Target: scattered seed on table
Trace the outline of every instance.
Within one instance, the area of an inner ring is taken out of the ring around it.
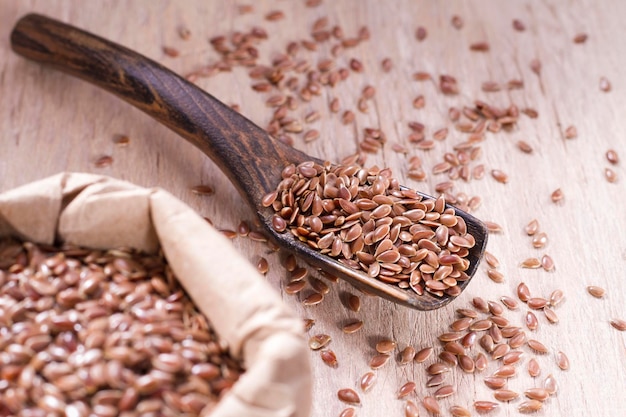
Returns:
[[[381,66],[383,70],[383,72],[387,72],[386,73],[391,71],[393,67],[393,63],[391,59],[389,58],[384,58],[381,63]]]
[[[533,236],[532,242],[532,246],[537,249],[543,248],[547,244],[548,240],[547,234],[544,232],[540,232]]]
[[[534,219],[533,219],[525,226],[524,231],[528,234],[526,235],[532,236],[536,234],[536,233],[539,229],[539,225],[538,220]]]
[[[580,33],[576,35],[575,35],[573,39],[573,42],[579,44],[585,43],[588,38],[588,35],[585,33]]]
[[[607,92],[611,91],[611,84],[609,80],[605,77],[604,76],[600,78],[599,85],[600,90],[604,92]]]
[[[484,380],[485,385],[491,389],[495,390],[500,389],[501,389],[505,386],[507,382],[506,378],[490,376],[491,377],[485,377]]]
[[[544,314],[546,318],[550,323],[555,324],[559,322],[559,319],[556,313],[551,308],[547,307],[546,306],[543,310]]]
[[[429,375],[435,375],[444,373],[450,371],[450,367],[443,363],[438,363],[440,362],[432,364],[426,370]]]
[[[400,387],[397,394],[397,398],[400,399],[404,398],[409,395],[415,392],[416,386],[415,382],[411,381],[409,381]]]
[[[566,139],[573,139],[577,137],[578,136],[577,129],[575,126],[571,125],[566,128],[564,132],[564,135]]]
[[[536,310],[544,308],[548,304],[548,300],[542,297],[531,297],[527,302],[528,307]]]
[[[348,388],[346,388],[338,390],[337,395],[339,400],[350,404],[360,404],[360,398],[357,392],[352,389]]]
[[[548,350],[545,345],[538,341],[534,339],[531,339],[527,341],[527,343],[530,348],[538,353],[544,354],[548,353]]]
[[[425,396],[422,400],[422,404],[427,411],[431,413],[436,415],[441,414],[440,406],[435,398],[430,396]]]
[[[405,417],[419,417],[419,409],[415,402],[411,400],[407,400],[406,404],[405,405]]]
[[[310,337],[309,341],[309,345],[310,349],[314,350],[318,350],[321,349],[327,345],[332,340],[330,335],[325,334],[318,334],[311,337]]]
[[[505,279],[504,280],[504,275],[500,272],[494,269],[489,269],[487,272],[488,277],[494,282],[499,283],[503,283]]]
[[[357,320],[346,324],[342,327],[342,331],[347,334],[351,334],[356,332],[362,328],[364,323],[360,320]]]
[[[589,286],[588,285],[587,290],[589,294],[596,298],[602,298],[605,294],[606,292],[604,288],[597,286]]]
[[[518,285],[517,290],[517,295],[520,300],[524,302],[527,302],[531,297],[529,287],[524,283],[523,282]]]
[[[275,11],[271,11],[265,15],[265,19],[269,21],[275,21],[280,20],[285,18],[285,13],[279,10],[273,10]]]
[[[497,403],[489,401],[475,401],[473,405],[476,410],[480,413],[485,413],[490,412],[500,407]]]
[[[476,355],[475,361],[474,359],[475,365],[475,367],[476,371],[481,372],[485,370],[487,368],[488,364],[488,360],[486,356],[481,352]]]
[[[561,370],[568,370],[570,365],[569,360],[567,356],[564,352],[560,351],[559,351],[556,356],[556,360],[557,364]]]
[[[515,367],[510,365],[504,365],[499,368],[495,370],[492,376],[497,377],[507,378],[507,379],[512,377],[516,375],[517,372]]]
[[[449,410],[453,417],[471,417],[471,412],[467,409],[461,406],[456,405],[452,405]]]
[[[403,365],[409,363],[414,360],[414,359],[416,355],[416,350],[411,346],[406,346],[400,353],[399,359],[400,357],[399,363]]]
[[[500,300],[501,300],[502,304],[510,310],[516,310],[519,306],[517,301],[514,299],[508,296],[502,296]]]
[[[626,320],[621,319],[617,318],[614,318],[610,320],[610,324],[616,329],[620,331],[626,331]]]
[[[541,71],[541,63],[538,59],[535,59],[531,60],[529,65],[531,70],[535,73],[535,74],[540,75]]]
[[[128,146],[130,143],[130,138],[126,135],[116,135],[113,140],[113,141],[117,146],[122,147]]]
[[[550,396],[550,393],[544,388],[531,388],[524,391],[524,395],[531,400],[544,401]]]
[[[302,300],[302,304],[305,306],[314,306],[319,304],[323,301],[324,297],[324,295],[320,293],[314,292],[312,293]]]
[[[518,412],[523,413],[533,413],[540,410],[544,404],[540,401],[536,400],[529,400],[521,403],[518,407]]]
[[[285,286],[285,292],[290,295],[294,295],[300,292],[306,285],[306,281],[301,280],[299,281],[295,281],[291,282]]]
[[[379,369],[385,365],[389,360],[391,355],[387,354],[379,354],[374,356],[373,356],[369,364],[370,368],[374,370]]]
[[[104,155],[96,159],[94,163],[95,167],[99,168],[103,168],[111,166],[113,162],[113,157],[108,155]]]
[[[531,358],[528,363],[527,370],[528,368],[528,372],[531,377],[536,377],[540,375],[541,371],[541,370],[540,366],[538,362],[535,358]]]
[[[548,272],[554,271],[555,267],[554,261],[553,260],[548,254],[542,256],[541,261],[541,265],[544,270]]]
[[[453,385],[444,385],[436,390],[433,394],[433,396],[437,399],[445,398],[455,393],[456,391]]]
[[[356,412],[355,408],[351,407],[350,407],[343,409],[339,415],[339,417],[356,417]]]
[[[178,49],[171,47],[167,46],[163,46],[162,49],[163,53],[168,56],[171,57],[177,57],[180,55],[180,51]]]
[[[335,369],[338,365],[338,363],[336,355],[332,350],[322,350],[320,353],[321,358],[324,363],[329,366]]]
[[[441,385],[445,381],[446,377],[445,373],[441,374],[438,374],[431,377],[427,380],[426,385],[428,387],[433,387]]]
[[[555,289],[551,294],[549,298],[549,302],[552,307],[555,307],[559,305],[564,299],[564,292],[559,289]]]
[[[605,178],[609,183],[613,183],[617,182],[618,177],[616,172],[610,168],[605,168]]]
[[[526,28],[523,22],[517,19],[514,19],[512,23],[513,27],[515,30],[520,32],[525,31]]]
[[[427,37],[427,31],[424,27],[420,26],[419,26],[416,31],[416,39],[421,42],[422,41]]]
[[[512,401],[518,398],[519,394],[516,392],[511,390],[505,389],[499,389],[494,392],[494,398],[499,401],[506,402]]]
[[[555,377],[551,374],[549,374],[544,381],[543,386],[548,392],[550,395],[554,395],[557,391],[558,389],[558,385]]]
[[[559,188],[558,188],[551,193],[551,198],[552,202],[557,203],[563,200],[564,199],[564,195],[563,191]]]
[[[392,340],[386,339],[380,341],[376,344],[375,348],[378,353],[385,354],[389,353],[394,350],[396,346],[396,342]]]
[[[485,52],[489,51],[490,47],[488,43],[486,42],[475,42],[477,43],[472,43],[470,46],[470,50],[475,51],[481,52]]]
[[[421,363],[427,360],[432,354],[434,350],[432,347],[426,347],[417,352],[414,359],[417,363]]]
[[[457,15],[453,15],[451,19],[451,22],[452,26],[456,29],[460,29],[463,27],[464,23],[463,19],[459,16]]]
[[[534,269],[541,268],[541,262],[538,258],[532,257],[526,259],[519,265],[523,268],[530,269]]]
[[[369,371],[370,372],[367,372],[361,377],[359,382],[361,390],[364,392],[366,392],[371,389],[377,380],[377,374],[373,372]]]
[[[533,150],[532,146],[525,141],[521,140],[518,140],[516,144],[519,150],[525,153],[529,154],[533,152]]]
[[[607,150],[605,155],[608,162],[614,165],[618,164],[619,162],[619,157],[616,151],[612,149],[608,149],[610,150]]]
[[[264,275],[269,271],[269,265],[267,259],[266,259],[263,257],[261,257],[257,263],[256,267],[258,272]]]

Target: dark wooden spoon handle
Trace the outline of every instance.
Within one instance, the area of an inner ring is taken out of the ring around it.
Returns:
[[[29,14],[18,21],[11,35],[11,45],[15,52],[30,59],[50,65],[62,71],[81,78],[114,94],[143,111],[171,129],[200,149],[218,165],[250,203],[258,208],[262,195],[275,188],[281,171],[287,161],[299,162],[305,159],[305,155],[269,137],[265,131],[212,96],[161,65],[129,49],[74,27],[41,15]]]

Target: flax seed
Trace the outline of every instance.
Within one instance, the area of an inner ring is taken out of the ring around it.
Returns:
[[[609,183],[613,183],[617,182],[618,178],[616,172],[610,168],[605,168],[604,175],[605,173],[605,178]]]
[[[269,21],[274,21],[281,20],[285,18],[284,12],[283,12],[279,10],[273,10],[275,11],[271,11],[265,15],[265,19]]]
[[[389,362],[390,356],[389,354],[379,354],[374,356],[373,356],[369,363],[370,368],[374,370],[379,369]]]
[[[552,202],[556,203],[560,202],[564,199],[564,195],[563,191],[559,188],[557,189],[551,193],[551,198]]]
[[[575,126],[569,126],[565,129],[564,134],[565,139],[573,139],[577,137],[578,135],[577,130]]]
[[[533,413],[540,410],[544,404],[540,401],[536,400],[529,400],[521,403],[518,407],[518,412],[523,413]]]
[[[396,346],[396,342],[392,340],[386,339],[385,339],[378,342],[375,347],[376,351],[383,354],[387,354],[394,350]]]
[[[356,416],[356,412],[355,408],[351,407],[346,407],[348,408],[343,409],[339,415],[339,417],[354,417]]]
[[[332,340],[330,335],[324,334],[319,334],[312,336],[309,340],[309,347],[313,350],[318,350],[324,348]]]
[[[580,33],[574,36],[576,37],[573,38],[573,42],[577,44],[580,44],[585,43],[588,38],[588,35],[585,33]]]
[[[355,320],[357,321],[350,322],[346,324],[342,327],[342,331],[347,334],[351,334],[356,332],[362,328],[364,323],[360,320]]]
[[[98,168],[105,168],[111,166],[113,162],[113,157],[112,157],[108,155],[106,155],[99,157],[94,163],[95,167]]]
[[[536,316],[532,311],[531,313],[530,311],[526,313],[525,318],[525,323],[528,329],[533,331],[537,329],[538,325],[538,321]]]
[[[407,401],[404,408],[405,412],[405,417],[419,417],[419,409],[416,403],[411,400],[407,400]]]
[[[490,412],[499,408],[499,404],[489,401],[475,401],[473,405],[476,410],[480,413],[485,413]]]
[[[531,377],[536,377],[540,375],[541,371],[541,369],[539,364],[535,358],[531,358],[528,363],[528,372]]]
[[[416,31],[416,37],[419,42],[423,41],[427,36],[427,31],[424,27],[420,26],[419,26]]]
[[[425,396],[422,400],[422,404],[427,411],[432,414],[437,415],[441,414],[441,410],[439,405],[435,398],[430,396]]]
[[[464,24],[463,20],[460,16],[456,15],[453,15],[451,19],[451,23],[454,28],[456,29],[460,29],[462,28]]]
[[[347,388],[343,388],[345,389],[340,389],[337,393],[338,399],[343,402],[351,404],[360,404],[360,398],[358,394],[353,389]]]
[[[532,242],[532,246],[537,249],[543,248],[547,244],[548,240],[547,234],[543,232],[540,232],[533,236]]]
[[[377,380],[377,375],[373,372],[369,372],[365,373],[360,379],[360,387],[363,392],[366,392],[370,390],[373,386]]]
[[[555,378],[552,374],[549,374],[546,378],[543,384],[543,388],[547,390],[547,391],[550,395],[554,395],[557,391],[558,387],[557,382]]]
[[[610,149],[606,151],[605,156],[608,162],[614,165],[617,165],[619,162],[619,157],[616,151],[612,149]]]
[[[381,65],[383,72],[387,73],[391,71],[393,68],[393,63],[391,59],[389,58],[385,58],[381,61]]]
[[[564,294],[562,290],[557,289],[552,292],[549,298],[549,304],[553,307],[555,307],[559,305],[564,299]]]
[[[526,30],[524,23],[521,21],[517,19],[514,19],[512,23],[513,27],[516,31],[522,32]]]
[[[548,255],[543,255],[541,259],[541,265],[544,270],[548,272],[554,271],[555,267],[555,265],[553,259]]]
[[[477,43],[472,43],[470,46],[470,50],[475,51],[481,52],[485,52],[489,51],[490,48],[488,43],[486,42],[475,42]]]
[[[599,83],[599,87],[602,92],[607,92],[611,91],[611,84],[609,80],[605,77],[601,77]]]
[[[409,381],[400,387],[397,394],[397,398],[400,399],[404,398],[409,395],[415,392],[416,386],[415,382],[411,381]]]
[[[415,360],[417,363],[421,363],[426,361],[432,354],[434,350],[432,347],[426,347],[417,352],[415,356]]]
[[[454,405],[452,406],[451,406],[449,411],[453,417],[471,417],[471,412],[462,406]]]
[[[475,363],[475,367],[476,371],[480,372],[484,371],[487,367],[488,365],[488,361],[486,356],[482,353],[478,353],[474,361]]]
[[[615,328],[616,330],[621,331],[626,331],[626,320],[621,319],[617,318],[614,318],[610,320],[610,322],[611,326]]]
[[[320,304],[323,300],[324,299],[324,295],[320,293],[314,292],[313,292],[302,300],[302,304],[305,306],[312,306]]]
[[[497,169],[493,169],[491,172],[492,177],[497,181],[504,184],[508,182],[508,175],[501,170]]]
[[[587,290],[589,294],[596,298],[603,298],[606,292],[603,287],[593,286],[589,286],[588,285]]]

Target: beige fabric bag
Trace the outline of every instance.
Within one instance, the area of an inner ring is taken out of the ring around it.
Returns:
[[[311,406],[311,381],[309,355],[303,336],[302,322],[287,309],[280,298],[251,265],[234,248],[229,241],[190,208],[164,190],[142,188],[129,183],[107,177],[88,174],[63,173],[0,194],[0,236],[12,235],[21,239],[50,245],[56,240],[92,248],[111,248],[126,246],[153,253],[161,246],[173,270],[199,309],[209,318],[220,338],[228,342],[234,356],[243,357],[246,371],[210,415],[214,417],[304,417],[309,415]]]

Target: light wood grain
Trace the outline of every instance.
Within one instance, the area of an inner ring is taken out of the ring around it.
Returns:
[[[431,193],[444,176],[431,176],[421,184],[407,178],[407,157],[390,149],[394,141],[409,146],[410,155],[419,155],[428,169],[464,135],[451,129],[448,139],[429,152],[418,151],[407,142],[409,120],[426,123],[427,135],[447,125],[447,107],[469,105],[477,98],[499,106],[536,107],[539,119],[523,117],[511,133],[487,134],[482,159],[488,169],[499,168],[509,173],[510,182],[503,186],[488,176],[483,181],[457,182],[456,190],[484,198],[476,216],[502,224],[503,233],[491,236],[488,249],[500,259],[505,284],[490,283],[483,268],[464,294],[449,307],[430,313],[416,312],[364,295],[361,313],[350,313],[339,301],[343,293],[355,291],[343,283],[335,284],[322,305],[304,308],[296,296],[282,296],[300,316],[317,320],[310,334],[329,333],[340,364],[336,370],[324,365],[315,351],[311,353],[315,377],[313,417],[337,416],[345,406],[336,399],[337,388],[357,387],[358,378],[366,372],[377,340],[393,337],[400,347],[438,346],[436,338],[454,318],[454,308],[467,306],[475,295],[494,300],[512,293],[519,282],[526,282],[534,295],[548,296],[557,287],[565,291],[566,301],[556,309],[561,322],[551,326],[539,312],[540,329],[530,336],[546,343],[551,353],[537,357],[544,371],[535,381],[526,375],[525,364],[532,354],[525,346],[526,358],[509,387],[518,391],[540,384],[549,372],[559,380],[559,391],[539,415],[554,416],[626,416],[623,394],[626,390],[626,335],[610,327],[609,318],[626,316],[626,266],[624,162],[613,168],[621,179],[613,185],[604,180],[605,151],[611,147],[626,159],[626,123],[621,111],[626,107],[625,84],[622,75],[626,59],[626,43],[622,42],[626,2],[599,5],[591,1],[419,1],[326,1],[320,8],[305,8],[302,1],[258,1],[252,14],[240,16],[233,2],[110,1],[106,2],[0,0],[0,165],[1,191],[65,170],[107,174],[145,186],[159,186],[173,193],[221,228],[235,229],[241,220],[252,220],[252,213],[216,166],[189,144],[130,106],[86,83],[17,57],[9,49],[9,32],[15,21],[25,13],[40,11],[137,50],[184,75],[217,58],[206,39],[259,25],[270,33],[270,40],[259,47],[265,64],[291,40],[306,38],[313,20],[325,15],[352,37],[363,24],[369,27],[373,38],[338,58],[357,57],[366,65],[365,74],[354,74],[332,92],[346,108],[354,108],[359,91],[368,83],[378,89],[369,114],[358,114],[355,126],[345,126],[327,110],[328,92],[297,111],[300,118],[311,108],[320,108],[324,117],[313,126],[321,131],[321,139],[306,145],[297,137],[295,146],[309,154],[335,161],[354,153],[364,127],[382,127],[389,140],[382,153],[367,156],[367,165],[391,166],[402,183]],[[397,365],[393,360],[379,371],[377,385],[363,397],[358,416],[403,415],[404,402],[396,399],[397,388],[410,379],[419,383],[414,402],[429,394],[423,364]],[[262,96],[252,91],[245,70],[238,68],[197,83],[225,102],[240,104],[243,113],[264,127],[272,115]],[[485,374],[467,375],[455,370],[449,377],[460,392],[440,402],[445,416],[453,403],[471,408],[472,400],[493,398],[481,379],[496,367],[493,363]],[[287,279],[278,255],[246,238],[235,238],[232,243],[254,263],[264,255],[271,265],[267,278],[280,292]],[[417,70],[456,76],[462,94],[442,97],[434,83],[418,83],[410,76]],[[522,227],[535,217],[551,239],[544,250],[533,249]],[[524,258],[550,253],[556,263],[555,273],[519,268]],[[483,81],[505,82],[513,78],[524,80],[524,89],[486,94],[479,89]],[[364,329],[354,335],[343,335],[339,326],[356,317],[365,321]],[[602,300],[591,299],[584,287],[592,284],[607,288],[609,294]],[[555,355],[560,349],[570,357],[571,369],[563,373],[555,365]],[[195,196],[189,188],[204,182],[217,190],[213,196]],[[266,23],[261,16],[273,9],[284,10],[287,20]],[[513,144],[523,138],[536,148],[532,155],[521,154]],[[488,53],[470,52],[469,43],[486,40],[492,45]],[[93,162],[104,153],[115,157],[110,168],[97,169]],[[117,147],[112,140],[117,134],[127,134],[132,140],[127,148]],[[566,195],[563,204],[552,204],[549,194],[560,187]],[[493,416],[516,415],[516,402],[501,407]],[[395,64],[390,75],[380,71],[380,60],[389,56]],[[162,45],[178,47],[182,55],[175,59],[162,54]],[[562,133],[569,124],[578,127],[578,138],[566,141]],[[427,27],[428,37],[420,44],[413,37],[417,25]],[[544,64],[539,78],[530,70],[529,60],[537,58]],[[182,41],[175,30],[183,24],[193,32],[190,40]],[[601,75],[612,81],[612,92],[602,93],[598,86]],[[419,111],[412,107],[412,99],[423,93],[427,106]],[[571,40],[580,31],[590,34],[587,43],[576,46]],[[524,33],[513,31],[511,21],[517,17],[528,27]],[[461,30],[454,29],[449,22],[454,13],[466,22]],[[506,314],[513,322],[520,323],[526,308]],[[330,57],[327,46],[308,57]]]

